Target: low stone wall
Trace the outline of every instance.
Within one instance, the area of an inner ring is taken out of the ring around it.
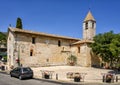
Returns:
[[[112,71],[113,70],[102,69],[85,67],[73,66],[54,66],[52,67],[46,67],[32,68],[34,72],[34,77],[37,78],[42,78],[42,75],[41,70],[54,71],[54,73],[52,75],[52,80],[56,80],[59,79],[57,80],[65,81],[69,81],[67,82],[73,81],[71,82],[75,81],[71,78],[67,78],[67,73],[70,72],[77,73],[75,72],[84,73],[88,74],[84,76],[84,81],[82,77],[81,81],[88,82],[102,82],[102,78],[103,78],[101,74],[102,73],[107,73]],[[116,76],[118,76],[118,78],[120,79],[120,74]],[[57,79],[56,79],[56,75],[57,75]],[[119,82],[120,82],[120,80],[119,79]]]

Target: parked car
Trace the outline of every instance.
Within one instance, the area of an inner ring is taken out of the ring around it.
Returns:
[[[12,77],[16,77],[20,79],[21,80],[25,78],[33,78],[33,72],[31,68],[29,67],[18,67],[14,68],[14,69],[10,71],[10,76]]]

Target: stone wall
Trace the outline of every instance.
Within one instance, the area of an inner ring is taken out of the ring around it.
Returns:
[[[15,42],[14,33],[10,31],[8,34],[7,43],[7,58],[8,68],[9,70],[11,66],[12,66],[17,62],[13,61],[15,60],[14,56],[13,52],[14,54],[14,49],[15,43],[14,45]]]
[[[32,66],[36,67],[41,66],[61,65],[67,65],[68,63],[68,58],[71,54],[76,56],[77,58],[77,64],[75,65],[84,66],[82,67],[86,66],[89,67],[93,65],[98,65],[99,63],[99,59],[90,53],[91,49],[88,45],[89,44],[85,43],[77,45],[72,45],[71,47],[71,44],[76,42],[79,40],[69,39],[59,38],[48,36],[50,37],[46,36],[39,35],[24,33],[15,33],[10,31],[8,37],[8,65],[9,67],[13,65],[14,67],[18,66],[18,62],[17,64],[16,59],[20,58],[20,64],[22,64],[24,66]],[[35,43],[31,42],[33,41],[32,38],[35,38]],[[60,42],[60,47],[58,44],[59,40]],[[31,54],[32,52],[32,56]]]
[[[98,66],[100,66],[101,60],[100,58],[92,53],[90,52],[92,52],[90,46],[89,48],[89,44],[85,43],[82,44],[73,46],[72,48],[72,52],[77,58],[77,65],[84,67]],[[80,47],[80,52],[78,52],[78,47]]]
[[[41,36],[34,35],[24,34],[17,34],[17,39],[18,39],[16,43],[18,44],[16,44],[17,46],[15,47],[19,47],[20,61],[22,65],[27,66],[40,66],[55,65],[66,65],[67,63],[67,58],[71,53],[71,48],[70,44],[74,42],[76,42],[76,40],[62,39],[62,38],[60,39],[51,37]],[[32,37],[35,37],[35,44],[32,44]],[[33,56],[30,56],[30,51],[33,50]],[[58,46],[58,41],[60,40],[61,42],[61,46]]]

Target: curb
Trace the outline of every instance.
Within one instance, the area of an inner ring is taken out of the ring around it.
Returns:
[[[109,83],[101,82],[69,82],[60,80],[56,80],[46,79],[36,78],[32,78],[39,81],[42,81],[49,82],[53,83],[65,85],[116,85],[120,84],[120,82]]]
[[[109,85],[107,84],[112,85],[116,85],[120,84],[120,82],[110,83],[96,82],[71,82],[60,80],[55,80],[49,79],[35,78],[36,77],[32,78],[35,80],[49,82],[58,84],[67,85]],[[8,75],[10,74],[5,71],[0,71],[0,73]]]
[[[60,80],[56,80],[46,79],[34,78],[33,79],[35,80],[48,82],[59,84],[66,85],[79,85],[83,83],[80,82],[69,82]]]
[[[8,75],[10,74],[5,71],[0,71],[0,73]]]

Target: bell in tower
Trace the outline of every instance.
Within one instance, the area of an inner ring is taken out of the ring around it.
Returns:
[[[89,11],[85,19],[84,18],[83,27],[83,39],[88,40],[93,40],[94,35],[95,37],[96,27],[96,22],[93,16],[92,17],[92,13]]]

